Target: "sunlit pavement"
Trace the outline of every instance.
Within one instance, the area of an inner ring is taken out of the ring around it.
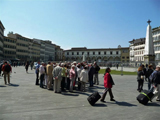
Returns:
[[[115,97],[116,102],[111,102],[108,93],[105,100],[108,102],[104,103],[98,101],[93,107],[88,103],[87,98],[92,92],[97,91],[102,92],[104,88],[103,85],[103,75],[99,75],[100,85],[95,85],[95,87],[87,89],[88,92],[82,92],[76,91],[73,93],[65,92],[61,94],[57,94],[52,91],[49,91],[45,89],[41,89],[39,86],[35,86],[35,76],[34,70],[31,71],[29,67],[29,73],[27,74],[24,67],[20,67],[16,68],[13,68],[13,71],[11,75],[11,85],[4,85],[4,80],[0,75],[0,120],[144,120],[159,119],[160,102],[157,102],[154,98],[152,103],[150,103],[146,106],[142,105],[137,102],[136,98],[139,93],[137,91],[137,85],[136,76],[128,76],[112,75],[113,79],[116,85],[113,88],[113,94]],[[144,89],[147,89],[147,84],[145,81],[144,85]]]

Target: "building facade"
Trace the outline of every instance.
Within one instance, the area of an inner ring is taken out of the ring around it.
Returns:
[[[99,49],[88,49],[85,47],[81,48],[72,48],[69,50],[64,50],[64,54],[66,62],[67,61],[81,61],[83,60],[83,56],[85,56],[85,61],[91,62],[96,61],[101,62],[105,62],[120,63],[122,61],[127,62],[129,61],[129,48],[125,47],[127,48],[120,47],[118,48]],[[122,54],[123,56],[123,61],[122,58]],[[127,52],[128,50],[128,53],[125,52]]]
[[[18,41],[14,38],[6,37],[4,37],[4,43],[3,41],[4,45],[3,44],[4,48],[3,46],[4,51],[3,49],[4,56],[3,56],[5,60],[12,60],[16,58],[16,41]]]
[[[160,26],[152,29],[153,40],[155,55],[155,59],[156,61],[160,61]]]
[[[55,47],[56,50],[55,55],[55,61],[64,61],[64,56],[63,49],[59,48],[61,47],[57,45]]]
[[[0,61],[3,60],[3,47],[4,33],[4,29],[5,29],[1,21],[0,22]]]

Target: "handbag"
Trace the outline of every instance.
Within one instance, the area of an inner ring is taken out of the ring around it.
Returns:
[[[140,78],[143,80],[144,78],[144,76],[142,74]]]

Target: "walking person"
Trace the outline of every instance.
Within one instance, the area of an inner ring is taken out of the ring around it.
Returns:
[[[95,73],[94,74],[94,84],[100,85],[99,84],[99,82],[98,73],[100,69],[100,67],[96,64],[98,63],[94,62]]]
[[[48,77],[47,84],[47,88],[48,90],[52,90],[53,89],[52,85],[53,79],[53,73],[52,75],[53,69],[53,64],[52,66],[51,62],[48,62],[47,66],[46,67],[47,79]]]
[[[85,91],[86,82],[88,82],[88,73],[87,69],[88,67],[87,64],[81,72],[80,75],[81,87],[81,91]]]
[[[43,88],[44,75],[45,75],[44,63],[42,61],[42,63],[39,68],[40,80],[40,87]]]
[[[76,75],[75,70],[75,65],[72,65],[70,71],[70,92],[73,92],[73,84],[75,80]]]
[[[89,77],[89,81],[90,87],[93,87],[93,76],[95,72],[95,69],[92,64],[91,65],[88,72]]]
[[[104,101],[107,93],[108,91],[110,96],[110,101],[115,101],[114,98],[112,91],[112,86],[115,85],[111,75],[110,76],[111,69],[110,68],[106,68],[104,78],[104,88],[105,86],[104,92],[101,98],[101,102],[106,102]]]
[[[36,77],[36,81],[35,85],[39,85],[39,72],[40,62],[38,62],[35,68]]]
[[[30,67],[31,65],[31,71],[33,68],[33,62],[31,62]]]
[[[8,77],[8,84],[10,84],[10,72],[12,72],[12,68],[10,64],[5,61],[2,67],[2,69],[4,77],[4,81],[5,85],[7,84],[6,77]]]
[[[53,72],[54,86],[54,92],[57,93],[61,93],[61,87],[60,89],[61,85],[62,75],[61,77],[62,67],[61,69],[60,64],[56,64],[58,65],[54,68]]]
[[[28,73],[29,62],[27,61],[25,65],[26,73]]]
[[[143,67],[139,67],[138,70],[137,75],[138,87],[137,91],[141,92],[143,90],[144,76]]]

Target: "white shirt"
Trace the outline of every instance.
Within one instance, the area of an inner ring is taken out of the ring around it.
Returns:
[[[39,70],[39,74],[44,74],[45,72],[44,66],[42,65],[40,65]]]
[[[80,78],[81,69],[77,67],[77,70],[78,78]]]

